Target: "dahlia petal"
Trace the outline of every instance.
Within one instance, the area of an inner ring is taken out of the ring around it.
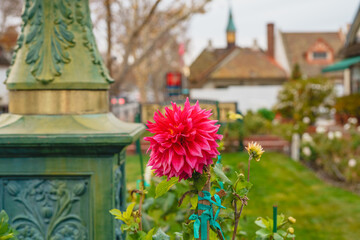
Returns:
[[[184,160],[183,156],[175,154],[171,162],[176,172],[180,172],[181,169],[184,165]]]
[[[158,134],[154,136],[153,139],[160,143],[161,142],[165,142],[163,141],[167,140],[168,136],[167,136],[164,134]]]
[[[189,153],[186,158],[187,163],[188,163],[191,168],[194,168],[197,162],[197,157],[193,156],[192,157]]]
[[[203,138],[199,137],[196,138],[197,141],[196,141],[200,146],[201,149],[206,150],[211,150],[211,148],[207,140]]]
[[[174,144],[173,147],[175,151],[178,155],[186,155],[186,152],[184,148],[179,144]]]
[[[191,141],[192,142],[189,142],[187,143],[188,147],[188,149],[191,155],[196,156],[203,157],[203,155],[202,155],[200,146],[196,143]]]

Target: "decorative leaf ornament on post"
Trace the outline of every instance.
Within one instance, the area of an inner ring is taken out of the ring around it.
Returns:
[[[125,148],[138,138],[146,128],[141,124],[122,122],[109,112],[108,89],[112,81],[97,49],[93,33],[88,0],[24,0],[21,31],[10,68],[7,73],[6,85],[9,91],[9,113],[0,115],[0,209],[4,209],[9,215],[10,222],[18,233],[17,239],[59,240],[64,239],[123,239],[124,235],[115,225],[120,225],[120,221],[116,221],[107,213],[107,209],[116,208],[125,209],[126,184],[125,179]]]
[[[148,122],[148,131],[155,134],[154,136],[143,138],[151,143],[148,151],[151,150],[150,159],[147,166],[151,166],[157,176],[167,176],[168,180],[176,176],[179,180],[192,178],[195,172],[206,176],[206,180],[202,190],[199,194],[198,215],[194,214],[189,219],[195,220],[194,227],[194,238],[209,239],[209,223],[221,231],[220,225],[215,221],[222,207],[220,198],[217,194],[213,201],[210,194],[210,175],[209,166],[213,163],[213,159],[219,155],[217,148],[219,146],[216,141],[222,139],[222,135],[217,134],[220,125],[215,125],[217,121],[209,119],[211,112],[210,110],[201,109],[198,102],[191,107],[189,99],[187,99],[182,110],[176,103],[172,103],[173,109],[165,108],[165,115],[159,111],[154,114],[154,123]],[[218,206],[218,210],[214,216],[212,205]],[[202,181],[198,178],[196,181]]]

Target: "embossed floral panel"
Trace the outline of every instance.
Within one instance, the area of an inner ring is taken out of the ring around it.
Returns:
[[[89,232],[90,220],[90,210],[89,187],[90,179],[87,177],[57,177],[56,179],[51,177],[37,177],[9,178],[1,178],[1,189],[4,197],[1,202],[1,205],[8,213],[13,225],[19,233],[18,238],[29,240],[61,240],[65,239],[72,240],[81,240],[92,239]]]

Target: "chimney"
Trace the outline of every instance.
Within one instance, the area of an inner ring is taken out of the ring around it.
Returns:
[[[267,48],[267,52],[268,56],[274,59],[274,24],[272,23],[268,23],[267,26],[267,43],[268,47]]]

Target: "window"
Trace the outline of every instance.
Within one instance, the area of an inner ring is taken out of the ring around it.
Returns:
[[[315,52],[313,52],[313,59],[316,60],[326,60],[327,58],[327,52],[319,51]]]

